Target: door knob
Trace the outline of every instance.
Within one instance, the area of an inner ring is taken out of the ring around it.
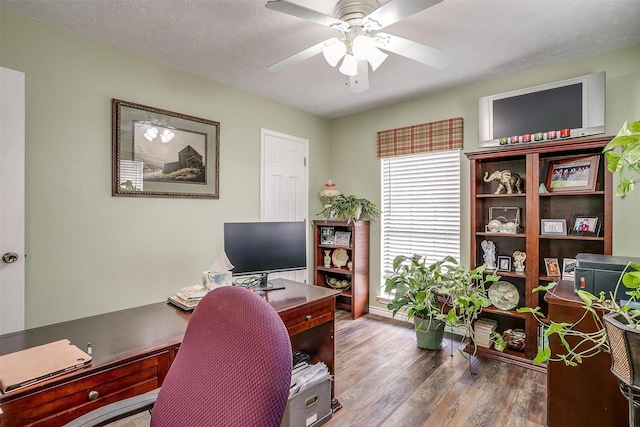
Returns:
[[[18,255],[14,252],[8,252],[2,255],[2,261],[9,264],[10,263],[16,262],[18,259]]]

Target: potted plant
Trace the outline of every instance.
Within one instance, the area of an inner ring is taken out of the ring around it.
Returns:
[[[317,215],[323,215],[328,219],[334,219],[347,221],[347,223],[354,221],[358,221],[363,213],[367,215],[370,219],[374,219],[380,216],[381,212],[375,204],[366,199],[357,197],[353,195],[346,196],[341,194],[332,199],[330,204],[325,205],[324,209]]]
[[[497,281],[500,277],[494,274],[484,275],[485,265],[471,271],[461,266],[454,258],[449,256],[439,261],[429,264],[425,257],[415,254],[410,257],[402,255],[395,258],[393,264],[393,274],[385,281],[385,292],[395,292],[393,300],[386,306],[394,317],[401,309],[405,312],[407,319],[414,319],[416,334],[419,347],[429,349],[441,349],[445,325],[462,327],[473,343],[475,352],[475,344],[473,332],[473,323],[484,307],[491,305],[485,286],[486,283]],[[499,334],[494,333],[493,338],[498,348],[504,348],[505,342]]]

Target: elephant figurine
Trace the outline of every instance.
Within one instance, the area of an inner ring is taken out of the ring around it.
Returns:
[[[499,183],[497,190],[496,189],[495,194],[499,194],[506,188],[506,194],[512,194],[515,188],[518,194],[522,193],[522,179],[517,173],[513,173],[509,170],[503,170],[501,171],[494,171],[490,176],[487,171],[484,176],[484,181],[487,182],[495,181]]]

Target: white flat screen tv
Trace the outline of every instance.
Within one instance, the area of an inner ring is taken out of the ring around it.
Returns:
[[[544,142],[549,132],[568,129],[569,133],[562,135],[568,138],[573,138],[604,133],[605,117],[605,72],[596,73],[533,87],[482,97],[478,101],[479,127],[479,147],[497,146],[505,143],[506,138],[511,143],[521,143],[524,135],[544,134],[544,140],[531,138],[531,142]],[[519,141],[512,141],[512,136],[520,137]],[[558,140],[560,135],[555,135]]]

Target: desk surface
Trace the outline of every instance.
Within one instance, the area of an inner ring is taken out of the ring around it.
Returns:
[[[180,345],[191,314],[165,302],[152,304],[36,328],[0,336],[0,354],[6,354],[66,338],[83,350],[87,350],[87,344],[91,341],[93,358],[92,365],[85,370],[100,368],[112,363],[118,363],[129,358],[152,352],[158,349]],[[281,316],[334,298],[339,292],[325,288],[291,281],[284,279],[276,279],[285,283],[286,288],[266,292],[263,296],[276,310]]]

